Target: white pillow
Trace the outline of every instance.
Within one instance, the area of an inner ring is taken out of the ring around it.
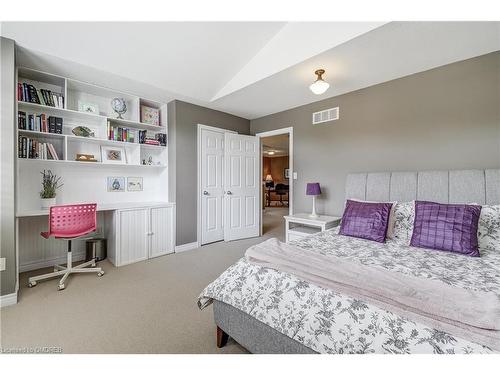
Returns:
[[[392,236],[390,238],[399,243],[409,246],[411,239],[413,231],[414,222],[415,214],[415,201],[411,201],[409,202],[396,202],[394,209],[394,216]]]
[[[483,205],[482,207],[478,225],[478,244],[479,250],[491,250],[500,251],[500,205]]]

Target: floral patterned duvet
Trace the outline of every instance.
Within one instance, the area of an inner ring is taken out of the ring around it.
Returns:
[[[492,353],[491,349],[432,328],[353,298],[299,279],[293,275],[254,265],[242,258],[227,270],[201,293],[198,304],[203,309],[214,299],[230,304],[291,338],[320,353]],[[500,293],[500,251],[488,250],[482,252],[479,259],[456,254],[410,247],[391,240],[383,244],[340,235],[337,230],[329,230],[292,243],[305,251],[314,251],[322,254],[340,257],[364,264],[419,277],[439,280],[453,286]]]

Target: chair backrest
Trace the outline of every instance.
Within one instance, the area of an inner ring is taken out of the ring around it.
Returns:
[[[97,224],[96,214],[97,208],[97,203],[92,203],[90,204],[84,204],[68,205],[54,206],[50,207],[49,220],[49,234],[56,237],[69,238],[73,238],[87,234],[96,230]]]
[[[278,183],[275,188],[276,193],[280,195],[284,195],[288,193],[289,189],[289,186],[284,184]]]

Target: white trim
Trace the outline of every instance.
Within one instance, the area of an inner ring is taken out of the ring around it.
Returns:
[[[38,269],[44,268],[51,267],[55,265],[65,264],[67,260],[67,255],[65,255],[53,258],[21,264],[19,266],[19,272],[25,272]],[[81,251],[73,251],[73,262],[85,260],[85,250]]]
[[[187,251],[199,248],[200,247],[198,242],[191,242],[193,243],[189,243],[181,245],[175,246],[175,253],[178,253]]]
[[[289,215],[293,215],[293,207],[294,185],[294,176],[293,153],[293,127],[287,127],[285,128],[277,129],[269,131],[257,133],[255,135],[260,138],[275,136],[276,135],[289,134],[289,169],[290,173],[289,190],[289,197],[288,201],[289,207]],[[261,150],[260,157],[261,161],[260,166],[260,176],[262,176],[263,160],[262,145],[261,141]],[[261,210],[261,218],[260,220],[261,234],[262,236],[263,218],[263,210]],[[260,196],[262,200],[262,184],[260,184]]]
[[[197,194],[197,239],[196,243],[201,245],[201,129],[208,130],[223,133],[228,133],[239,134],[235,131],[229,130],[206,125],[198,124],[197,127],[197,186],[196,190]]]
[[[9,294],[0,296],[0,307],[4,307],[12,305],[17,304],[18,299],[17,292]]]

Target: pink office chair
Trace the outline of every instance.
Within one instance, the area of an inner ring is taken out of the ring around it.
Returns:
[[[49,220],[49,231],[40,234],[47,239],[53,236],[57,239],[63,239],[68,241],[67,254],[67,261],[66,268],[57,264],[54,268],[54,272],[29,278],[28,283],[29,288],[35,286],[39,280],[43,280],[63,275],[59,283],[59,290],[63,290],[65,287],[64,283],[71,273],[81,273],[96,272],[98,277],[104,275],[102,269],[96,266],[95,259],[73,267],[72,260],[71,241],[74,239],[83,239],[85,235],[96,231],[96,212],[97,204],[94,203],[90,204],[64,205],[50,207]],[[85,268],[89,266],[93,268]]]

